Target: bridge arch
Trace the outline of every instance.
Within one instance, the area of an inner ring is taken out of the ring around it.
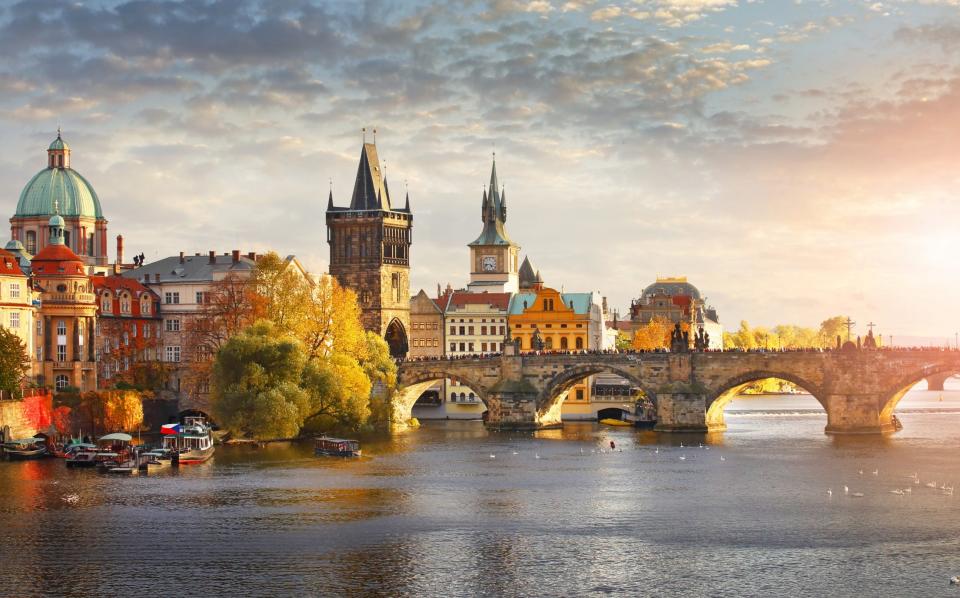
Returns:
[[[469,374],[465,376],[454,369],[441,368],[424,371],[403,372],[400,377],[400,384],[393,398],[393,420],[403,424],[411,419],[413,406],[423,393],[437,383],[447,379],[454,379],[462,381],[464,385],[474,390],[482,403],[489,409],[487,388],[481,384]]]
[[[770,378],[787,381],[810,393],[826,412],[828,407],[825,401],[825,394],[819,385],[795,373],[777,370],[752,370],[737,375],[717,385],[707,396],[706,415],[706,423],[709,430],[722,430],[726,428],[724,413],[725,407],[748,386],[753,383]]]
[[[927,378],[941,376],[949,377],[960,373],[960,362],[954,361],[928,364],[901,377],[887,390],[881,398],[880,415],[881,421],[888,421],[902,398],[917,384]]]
[[[537,413],[542,418],[547,418],[549,413],[554,413],[559,421],[559,412],[569,390],[587,377],[604,373],[608,373],[621,377],[642,390],[656,407],[657,402],[656,395],[639,377],[627,370],[613,364],[591,363],[582,365],[566,368],[545,383],[537,399]]]

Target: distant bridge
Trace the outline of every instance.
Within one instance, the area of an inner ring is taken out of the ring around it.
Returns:
[[[926,378],[931,387],[960,371],[960,352],[936,350],[860,350],[776,352],[618,353],[556,353],[516,355],[508,344],[506,354],[483,358],[449,359],[401,362],[398,374],[400,390],[394,400],[395,421],[406,421],[419,395],[445,377],[458,380],[475,391],[488,408],[487,426],[500,429],[536,429],[561,426],[560,409],[571,387],[588,376],[604,373],[618,375],[644,391],[657,407],[658,431],[715,431],[725,429],[723,407],[751,382],[766,378],[777,378],[789,381],[809,392],[823,407],[829,417],[825,432],[836,434],[878,434],[895,430],[892,415],[897,403],[912,386]]]

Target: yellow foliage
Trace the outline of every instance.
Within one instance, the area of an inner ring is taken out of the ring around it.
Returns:
[[[137,431],[141,426],[144,418],[141,393],[130,390],[110,390],[98,393],[101,401],[101,419],[100,424],[103,429],[111,431]]]
[[[655,316],[651,321],[644,325],[640,326],[635,330],[631,348],[639,350],[649,350],[669,348],[670,344],[671,333],[674,328],[674,324],[667,319],[661,316]]]

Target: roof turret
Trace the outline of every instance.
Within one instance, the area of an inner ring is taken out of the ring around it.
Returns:
[[[380,164],[375,144],[364,142],[359,164],[353,193],[350,206],[350,210],[391,210],[390,198],[385,179]]]
[[[516,246],[505,231],[505,208],[502,203],[501,195],[498,189],[498,180],[494,155],[489,188],[484,190],[482,202],[482,220],[485,226],[481,234],[470,246],[496,245],[505,245]]]
[[[58,202],[61,210],[60,215],[67,217],[86,217],[102,220],[103,216],[98,196],[88,181],[70,166],[70,149],[58,131],[58,135],[48,148],[47,168],[36,174],[27,184],[21,192],[14,217],[48,216],[53,214],[53,202]]]

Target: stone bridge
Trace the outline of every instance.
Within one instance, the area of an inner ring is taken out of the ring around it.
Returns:
[[[434,383],[445,378],[458,379],[475,391],[488,409],[487,426],[496,429],[536,429],[561,426],[561,405],[572,386],[591,374],[609,373],[622,377],[646,392],[656,406],[658,416],[657,431],[707,431],[725,430],[723,407],[751,382],[770,377],[788,380],[812,394],[828,414],[827,434],[874,434],[894,431],[892,415],[897,403],[911,387],[923,379],[937,379],[960,373],[960,351],[919,350],[861,350],[817,352],[757,352],[514,354],[508,345],[506,354],[483,358],[402,362],[398,374],[399,390],[394,400],[395,421],[406,421],[417,398]]]

